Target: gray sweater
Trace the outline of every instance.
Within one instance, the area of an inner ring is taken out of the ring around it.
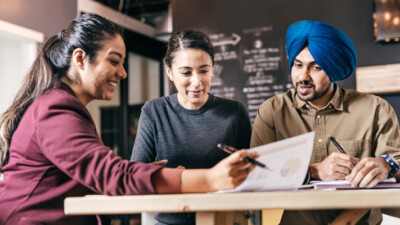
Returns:
[[[225,99],[209,94],[209,98],[206,104],[199,109],[193,110],[186,109],[181,106],[176,95],[161,98],[148,101],[142,108],[138,129],[131,160],[145,162],[152,162],[156,160],[168,159],[167,167],[176,167],[180,165],[186,168],[209,168],[213,166],[228,155],[228,154],[218,149],[216,144],[221,143],[233,146],[239,149],[249,147],[251,132],[251,123],[247,112],[244,106],[239,101]],[[194,214],[170,214],[158,214],[156,217],[160,224],[195,224]]]

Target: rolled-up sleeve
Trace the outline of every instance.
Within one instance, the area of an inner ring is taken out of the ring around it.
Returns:
[[[373,149],[376,149],[375,155],[378,156],[384,154],[388,154],[399,163],[400,161],[400,136],[399,123],[395,112],[388,102],[382,99],[377,108],[377,112],[375,118],[376,129],[375,136],[373,144]]]
[[[166,192],[166,186],[172,185],[170,189],[173,193],[181,190],[175,186],[180,186],[180,175],[181,171],[164,171],[163,167],[137,162],[131,162],[115,155],[110,149],[103,144],[98,135],[94,124],[85,107],[77,102],[64,100],[61,104],[56,98],[54,103],[50,102],[41,107],[36,111],[37,116],[36,133],[37,144],[49,161],[71,178],[97,193],[111,195],[150,194],[158,192]],[[157,183],[156,188],[153,182]]]

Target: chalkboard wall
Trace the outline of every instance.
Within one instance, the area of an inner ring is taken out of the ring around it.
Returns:
[[[285,32],[288,26],[297,20],[316,20],[328,23],[342,30],[352,39],[358,54],[357,67],[366,66],[400,63],[400,44],[381,44],[375,43],[373,33],[373,22],[374,0],[282,0],[276,1],[270,0],[173,0],[173,27],[174,31],[186,29],[198,29],[208,34],[214,44],[216,69],[210,92],[222,96],[239,100],[247,106],[250,116],[254,118],[258,105],[267,98],[284,91],[292,87],[285,48]],[[400,94],[382,95],[395,109],[399,118],[400,114]],[[355,74],[344,81],[338,82],[341,87],[355,89]]]

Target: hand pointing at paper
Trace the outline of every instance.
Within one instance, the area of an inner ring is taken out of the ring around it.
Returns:
[[[249,173],[256,167],[244,158],[249,157],[254,159],[260,156],[256,153],[245,150],[239,150],[226,158],[210,169],[206,170],[199,169],[197,170],[183,171],[182,176],[182,185],[181,183],[182,192],[198,192],[199,189],[205,192],[210,191],[214,191],[232,189],[236,187],[242,183],[246,178]]]

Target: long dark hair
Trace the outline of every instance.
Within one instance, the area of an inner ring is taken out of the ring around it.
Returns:
[[[191,48],[204,50],[206,52],[210,55],[213,64],[214,66],[214,54],[213,47],[211,43],[209,38],[202,32],[194,30],[186,30],[182,31],[179,31],[173,34],[170,38],[168,42],[168,47],[164,61],[165,65],[172,69],[172,62],[175,56],[174,53],[180,49]]]
[[[122,29],[106,19],[96,14],[84,14],[72,21],[68,28],[49,38],[43,45],[31,69],[26,76],[20,89],[12,104],[3,114],[0,120],[0,172],[2,166],[6,164],[8,157],[8,153],[12,136],[16,129],[22,117],[29,106],[46,91],[52,88],[60,81],[74,81],[67,77],[67,72],[70,67],[71,55],[76,48],[80,48],[85,51],[85,57],[88,57],[89,62],[94,62],[97,53],[102,47],[102,42],[114,38],[118,35],[122,36]]]

